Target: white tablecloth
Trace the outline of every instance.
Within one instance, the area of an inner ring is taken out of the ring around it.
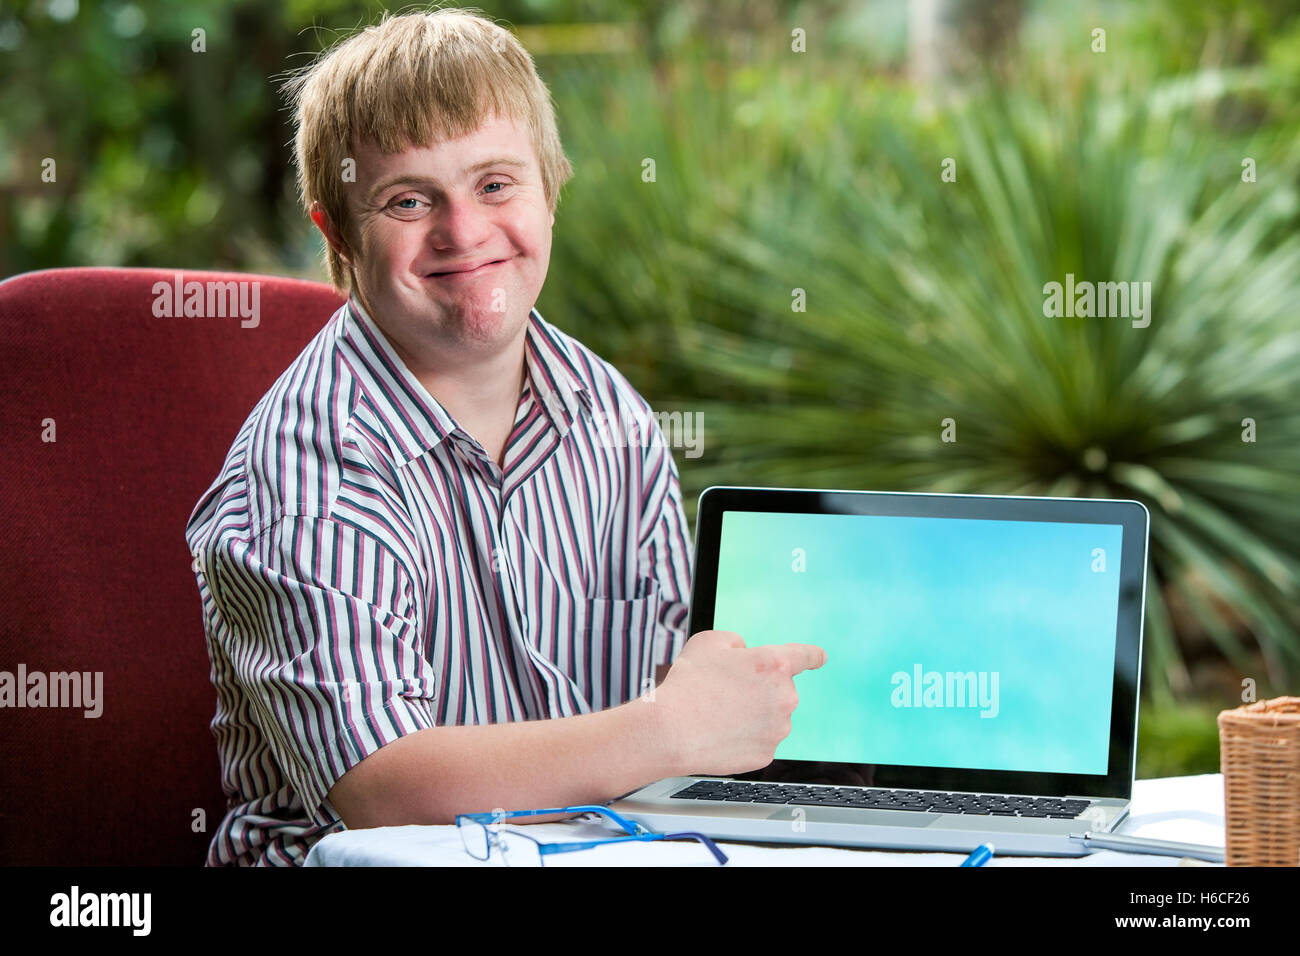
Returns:
[[[1220,773],[1135,781],[1131,813],[1118,832],[1151,838],[1222,846],[1224,842],[1224,784]],[[465,854],[456,826],[403,826],[340,831],[323,837],[310,851],[306,866],[501,866],[496,854],[486,862],[476,861]],[[965,854],[719,843],[735,866],[957,866]],[[548,856],[546,866],[718,866],[706,849],[694,841],[658,841],[607,845],[573,853]],[[1101,850],[1081,858],[995,857],[988,866],[1175,866],[1179,858]],[[618,836],[622,831],[602,823],[574,822],[528,825],[528,832],[544,843]]]

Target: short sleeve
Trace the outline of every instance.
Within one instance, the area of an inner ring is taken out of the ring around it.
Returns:
[[[687,637],[691,576],[692,545],[683,510],[677,466],[657,421],[651,415],[648,426],[650,439],[644,443],[641,531],[638,560],[642,573],[656,580],[660,590],[661,604],[655,636],[654,661],[660,665],[671,663],[681,651]]]
[[[420,632],[410,576],[388,548],[364,531],[341,521],[307,516],[284,517],[251,539],[217,536],[206,559],[213,609],[207,620],[210,639],[218,643],[232,672],[226,678],[240,689],[274,759],[301,798],[311,819],[324,826],[337,820],[325,797],[338,778],[368,755],[408,733],[434,726],[435,677],[419,646]]]

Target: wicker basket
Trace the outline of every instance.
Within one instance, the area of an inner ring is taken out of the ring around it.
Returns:
[[[1300,697],[1280,697],[1221,712],[1218,716],[1221,750],[1221,767],[1225,784],[1226,865],[1231,866],[1300,866]]]

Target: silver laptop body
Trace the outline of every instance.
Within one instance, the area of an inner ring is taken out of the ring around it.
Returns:
[[[1098,610],[1093,601],[1082,611],[1096,614],[1088,628],[1070,633],[1095,671],[1110,656],[1111,697],[1107,714],[1099,692],[1084,698],[1080,711],[1091,711],[1093,731],[1076,737],[1066,711],[1060,754],[1037,726],[1052,719],[978,728],[982,740],[962,766],[911,765],[897,741],[883,762],[873,761],[871,732],[860,733],[861,760],[845,762],[836,722],[823,720],[821,736],[809,732],[792,760],[786,752],[799,730],[797,708],[792,733],[769,768],[732,777],[680,776],[658,781],[613,801],[613,810],[659,833],[691,831],[728,841],[969,852],[981,844],[993,844],[998,855],[1081,856],[1089,853],[1071,834],[1113,832],[1128,816],[1134,771],[1149,517],[1141,503],[1131,501],[716,487],[702,494],[697,515],[695,575],[689,634],[712,628],[738,631],[749,646],[788,641],[819,643],[816,633],[793,633],[809,608],[800,609],[799,590],[807,579],[786,578],[775,559],[756,574],[755,595],[788,589],[787,620],[762,633],[770,614],[758,609],[749,621],[743,589],[729,598],[723,593],[738,577],[726,562],[746,568],[756,547],[781,548],[786,529],[799,529],[789,540],[840,548],[857,534],[865,540],[904,542],[913,529],[940,543],[979,533],[980,551],[998,568],[1000,542],[1007,541],[1006,559],[1031,557],[1036,569],[1008,567],[1008,582],[1033,577],[1038,589],[1014,619],[1052,621],[1054,601],[1040,589],[1054,579],[1053,562],[1062,563],[1061,581],[1077,581],[1114,601]],[[1045,765],[979,767],[981,747],[991,754],[1004,752],[999,734],[1034,736]],[[885,693],[886,673],[864,666],[860,678],[864,695]],[[1108,677],[1084,670],[1078,678],[1100,689]],[[1061,615],[1091,592],[1063,595]],[[1031,628],[1019,636],[1030,657],[1037,633]],[[886,555],[915,552],[923,563],[931,552],[899,546]],[[796,677],[803,709],[809,696],[804,674]],[[1092,561],[1089,578],[1072,565],[1077,560]],[[1095,755],[1089,767],[1074,766],[1086,751]],[[977,596],[969,608],[973,620],[982,612]],[[864,583],[873,575],[870,561],[859,572]],[[1067,648],[1041,648],[1046,653],[1071,653]],[[914,748],[919,757],[929,743],[918,741]],[[828,668],[838,655],[828,647]],[[1105,624],[1114,606],[1113,628]]]

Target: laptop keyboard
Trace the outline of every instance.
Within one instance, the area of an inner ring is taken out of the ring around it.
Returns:
[[[997,816],[1016,816],[1028,818],[1073,819],[1090,805],[1090,801],[1082,799],[1063,799],[981,794],[803,785],[727,780],[700,780],[671,795],[673,799],[812,806],[824,806]]]

